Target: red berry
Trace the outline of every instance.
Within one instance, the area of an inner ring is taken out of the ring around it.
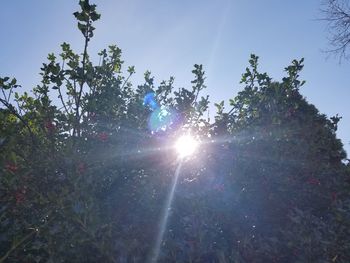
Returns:
[[[81,162],[79,162],[77,166],[77,171],[79,174],[83,174],[86,170],[86,166],[85,163]]]
[[[15,164],[9,163],[5,165],[6,170],[10,172],[15,173],[18,169],[18,168]]]
[[[337,193],[336,192],[332,192],[331,197],[333,202],[336,201],[337,197]]]
[[[27,187],[22,187],[24,188],[19,189],[15,192],[15,196],[16,204],[20,204],[25,200],[26,188]]]
[[[319,180],[316,178],[312,177],[308,179],[308,183],[314,185],[320,185],[321,184]]]
[[[54,123],[55,122],[53,122],[49,120],[50,121],[46,121],[44,125],[48,132],[50,132],[50,133],[54,131],[56,127]]]
[[[98,138],[100,141],[105,142],[108,140],[108,134],[105,132],[101,132],[100,134],[99,132]]]

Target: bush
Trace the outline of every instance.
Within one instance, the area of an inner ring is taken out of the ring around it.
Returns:
[[[95,6],[80,0],[81,11],[73,13],[84,38],[85,46],[82,56],[77,54],[64,42],[60,59],[51,53],[41,69],[42,80],[31,95],[14,92],[20,87],[14,79],[0,77],[0,87],[2,91],[0,114],[0,172],[0,262],[140,262],[151,261],[159,233],[164,210],[169,214],[158,258],[160,262],[350,262],[350,231],[349,166],[344,163],[346,156],[341,143],[336,137],[338,115],[329,119],[303,98],[298,89],[305,83],[298,79],[304,60],[295,60],[285,69],[287,76],[276,83],[265,73],[258,73],[258,56],[252,55],[241,82],[245,87],[230,103],[230,111],[225,111],[224,102],[216,103],[217,113],[212,124],[204,116],[209,104],[208,97],[199,97],[204,87],[204,72],[201,65],[194,65],[194,78],[191,89],[174,90],[172,78],[156,86],[150,72],[145,72],[145,83],[134,88],[128,79],[135,73],[134,67],[129,67],[124,76],[120,48],[113,46],[99,52],[99,65],[93,65],[87,49],[94,32],[93,22],[100,18]],[[179,161],[170,146],[179,135],[189,131],[201,141],[200,151],[188,161],[183,159],[171,209],[164,206],[174,182],[174,171],[179,168]]]

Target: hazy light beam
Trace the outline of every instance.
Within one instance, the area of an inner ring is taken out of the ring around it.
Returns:
[[[170,210],[174,195],[179,175],[182,165],[182,159],[180,159],[175,172],[172,184],[171,189],[165,203],[164,209],[162,213],[161,221],[159,225],[159,232],[150,258],[149,263],[156,263],[158,259],[160,252],[161,246],[163,239],[164,233],[166,229]]]
[[[216,33],[213,39],[212,46],[210,52],[209,58],[207,64],[207,76],[208,78],[207,83],[208,85],[211,78],[213,69],[213,68],[215,64],[215,58],[219,56],[217,56],[218,50],[220,46],[225,25],[227,24],[227,20],[229,16],[229,12],[231,11],[231,4],[230,0],[227,0],[225,4],[223,6],[222,12],[219,21],[218,25],[217,23]]]

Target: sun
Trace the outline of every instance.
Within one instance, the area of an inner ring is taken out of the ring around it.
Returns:
[[[198,141],[195,140],[192,136],[188,135],[182,135],[176,142],[175,147],[178,154],[180,158],[183,158],[192,155],[195,151],[198,146]]]

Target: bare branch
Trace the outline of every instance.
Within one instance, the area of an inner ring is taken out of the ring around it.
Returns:
[[[320,20],[326,21],[329,33],[329,44],[333,47],[325,51],[328,53],[339,57],[339,60],[348,59],[348,50],[350,43],[350,0],[326,0],[325,4],[325,8],[320,10],[325,16]]]

